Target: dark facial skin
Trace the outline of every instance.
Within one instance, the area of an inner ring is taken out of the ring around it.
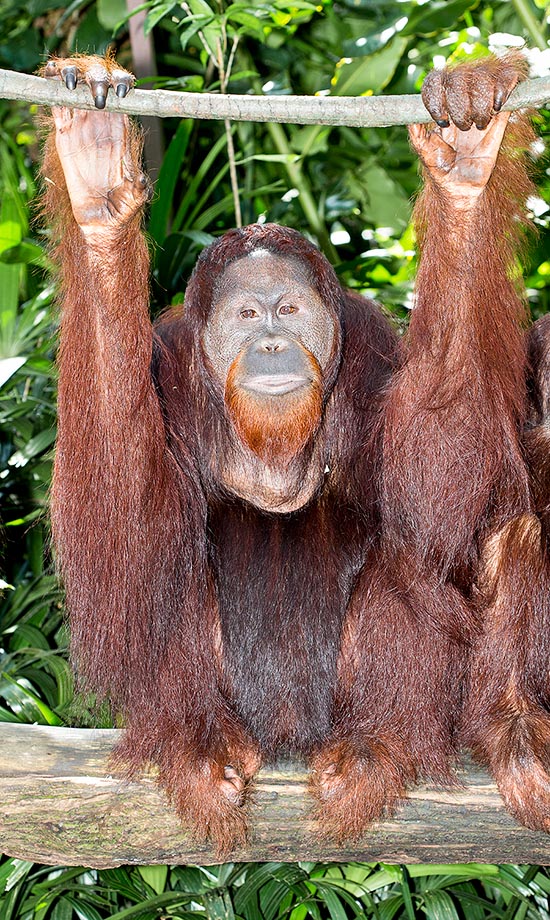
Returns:
[[[336,345],[336,321],[325,307],[319,293],[312,285],[306,269],[297,261],[281,257],[263,250],[259,250],[228,266],[217,288],[209,322],[205,331],[204,345],[216,377],[224,387],[230,366],[243,349],[238,385],[255,392],[282,396],[310,382],[311,373],[303,348],[312,353],[324,372]]]
[[[265,402],[271,409],[275,401],[284,427],[285,411],[303,394],[306,399],[313,375],[312,364],[317,364],[317,374],[325,372],[339,344],[339,326],[336,317],[326,308],[305,267],[297,260],[259,250],[229,265],[217,287],[203,341],[213,374],[224,392],[230,368],[237,363],[236,384],[259,403]],[[304,465],[299,458],[294,462],[274,466],[263,461],[236,436],[231,449],[215,458],[216,474],[228,490],[264,510],[286,513],[301,507],[308,502],[322,480],[326,463],[321,442],[314,441],[312,453]]]

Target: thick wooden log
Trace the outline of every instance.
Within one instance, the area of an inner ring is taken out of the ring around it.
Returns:
[[[127,782],[113,774],[108,759],[118,733],[113,730],[87,730],[6,724],[0,724],[0,852],[45,864],[78,865],[100,868],[128,864],[209,864],[221,861],[210,846],[196,844],[182,826],[152,776],[144,775],[139,781]],[[422,862],[439,863],[470,862],[550,864],[550,837],[521,827],[505,812],[494,784],[483,771],[469,765],[460,772],[461,787],[442,790],[429,785],[416,788],[394,817],[374,825],[360,842],[338,846],[318,839],[306,790],[306,769],[293,763],[262,769],[254,792],[249,845],[230,855],[238,861],[345,861]]]

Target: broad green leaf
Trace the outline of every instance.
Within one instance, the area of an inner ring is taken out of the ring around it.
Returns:
[[[0,676],[4,685],[0,685],[0,691],[10,705],[14,708],[16,712],[15,705],[19,705],[23,710],[35,709],[38,715],[36,720],[44,724],[53,725],[63,725],[62,721],[53,711],[50,707],[46,704],[32,691],[28,687],[23,679],[15,680],[4,671]]]
[[[253,35],[261,40],[264,38],[264,26],[261,20],[252,14],[241,9],[236,9],[236,4],[233,5],[227,9],[225,14],[228,21],[235,23],[243,27],[243,30],[248,30],[248,34]]]
[[[1,706],[0,707],[0,723],[3,722],[17,724],[22,724],[23,720],[16,715],[10,711]],[[0,891],[1,893],[1,886]]]
[[[45,252],[39,245],[25,240],[17,245],[7,248],[0,254],[0,262],[3,264],[34,264],[45,268],[49,263]]]
[[[165,890],[168,873],[168,867],[165,865],[150,865],[148,866],[142,866],[138,867],[138,872],[144,880],[156,894],[160,894]]]
[[[192,23],[180,32],[179,37],[180,43],[182,50],[185,50],[188,44],[194,36],[200,32],[203,28],[205,21],[203,17],[188,17],[186,21]]]
[[[26,878],[33,866],[33,863],[14,858],[6,860],[8,861],[0,866],[0,893],[9,892],[13,888],[21,881]]]
[[[5,220],[0,223],[0,252],[11,248],[21,242],[22,236],[21,225],[13,220]]]
[[[154,917],[170,915],[173,910],[175,916],[181,916],[179,909],[181,905],[187,904],[193,897],[187,893],[175,892],[165,892],[153,898],[140,900],[139,902],[131,906],[110,914],[110,920],[132,920],[144,915]]]
[[[305,903],[293,908],[289,915],[289,920],[306,920],[309,913],[309,907],[307,903]]]
[[[410,218],[410,203],[402,188],[387,172],[383,167],[376,163],[371,163],[360,169],[358,179],[361,188],[359,192],[365,196],[367,200],[366,208],[369,221],[376,227],[391,227],[400,232],[406,227]]]
[[[0,388],[24,365],[28,358],[24,356],[22,357],[16,357],[0,358]]]
[[[73,920],[73,903],[68,898],[62,897],[56,901],[53,907],[51,914],[50,913],[51,920]]]
[[[11,627],[7,634],[11,633],[10,644],[10,653],[16,651],[26,648],[49,650],[49,643],[41,631],[33,625],[26,623],[20,623],[15,627]]]
[[[15,452],[10,458],[8,462],[9,466],[21,467],[26,465],[28,461],[41,453],[53,444],[56,434],[55,429],[45,429],[30,439],[26,445]]]
[[[447,891],[439,890],[430,890],[425,892],[423,899],[423,909],[428,920],[459,920],[459,916],[452,898]]]
[[[235,894],[234,901],[234,907],[237,914],[247,916],[254,911],[259,890],[269,881],[277,877],[277,872],[285,866],[281,863],[270,863],[263,865],[259,865],[247,876],[244,884],[238,888]]]
[[[214,60],[216,60],[216,48],[217,42],[223,40],[223,34],[221,17],[213,14],[213,10],[205,0],[187,0],[190,9],[193,17],[197,17],[202,35],[211,53]]]
[[[39,517],[43,516],[44,512],[43,508],[36,508],[23,517],[5,521],[5,526],[8,527],[22,526],[27,525],[38,519]]]
[[[189,209],[194,207],[194,213],[197,209],[197,192],[203,180],[207,180],[214,162],[226,145],[226,136],[222,134],[212,146],[202,161],[197,171],[185,192],[173,221],[173,231],[185,229],[184,225]],[[218,183],[223,175],[229,170],[226,162],[210,182],[202,198],[207,197]],[[188,225],[193,226],[193,221],[189,220]]]
[[[408,44],[407,40],[397,35],[385,48],[370,56],[351,60],[343,59],[337,64],[332,82],[334,95],[350,95],[355,96],[368,95],[380,93],[392,78]]]
[[[292,865],[286,865],[277,869],[274,877],[262,886],[260,892],[260,907],[262,920],[274,920],[284,912],[284,906],[294,900],[301,901],[305,898],[309,898],[310,888],[306,885],[307,875],[300,866]]]
[[[304,157],[321,153],[322,154],[326,153],[329,149],[328,140],[331,128],[326,126],[310,125],[293,130],[291,134],[291,143],[292,149]]]
[[[102,915],[91,903],[87,903],[86,896],[90,897],[89,890],[89,886],[87,886],[80,897],[69,896],[65,899],[71,903],[74,913],[79,920],[102,920]]]
[[[401,886],[404,906],[405,908],[405,914],[408,920],[416,920],[416,913],[413,902],[411,888],[409,881],[409,876],[407,867],[404,865],[400,867],[401,869],[401,877],[402,875]]]
[[[55,703],[57,709],[66,705],[71,702],[74,696],[74,686],[72,670],[67,660],[60,656],[49,651],[41,655],[37,655],[38,663],[43,669],[47,669],[54,677],[57,689],[57,696]]]
[[[156,193],[150,211],[149,232],[155,241],[160,244],[164,241],[169,231],[169,217],[171,208],[173,204],[174,192],[185,158],[193,126],[193,121],[189,119],[181,120],[164,157],[156,185]]]
[[[350,907],[357,917],[364,913],[354,898],[349,895],[343,888],[338,892],[338,885],[330,882],[317,879],[316,884],[319,893],[319,897],[323,900],[330,914],[331,920],[348,920],[348,916],[343,901]]]
[[[455,878],[451,878],[447,876],[432,876],[429,886],[436,885],[442,887],[451,887],[453,896],[457,904],[460,905],[463,911],[467,912],[468,920],[485,920],[486,914],[483,901],[479,896],[476,886],[470,881],[459,881]]]
[[[400,884],[401,880],[401,874],[398,866],[394,866],[382,864],[382,868],[378,871],[373,873],[364,883],[365,890],[372,892],[396,883]]]
[[[107,31],[114,31],[122,20],[123,21],[127,15],[127,9],[126,0],[97,0],[97,15],[100,23]]]
[[[173,9],[177,6],[179,7],[178,2],[170,2],[159,4],[148,11],[144,24],[144,32],[147,36],[153,28],[159,23],[161,19],[170,14]]]
[[[397,893],[384,898],[381,902],[377,902],[377,911],[379,920],[392,920],[399,911],[399,917],[403,917],[403,898],[401,894]]]
[[[0,263],[0,351],[5,357],[9,355],[13,326],[16,317],[19,300],[19,289],[21,277],[21,269],[19,265],[5,265]],[[22,238],[22,228],[19,222],[12,219],[5,219],[0,222],[0,253],[5,251],[19,244]],[[15,210],[15,204],[7,198],[2,205],[2,215]]]
[[[234,920],[235,916],[230,896],[226,890],[214,889],[204,893],[203,897],[204,901],[206,916],[209,920]]]

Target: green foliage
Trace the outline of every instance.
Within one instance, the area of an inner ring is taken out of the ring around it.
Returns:
[[[42,246],[29,235],[29,204],[35,194],[35,182],[27,151],[36,144],[35,132],[23,109],[4,106],[0,111],[0,288],[2,295],[0,310],[0,499],[6,535],[5,572],[9,585],[0,606],[0,719],[60,724],[62,719],[54,712],[72,699],[72,678],[62,651],[66,644],[61,632],[62,609],[60,592],[55,579],[47,573],[47,543],[46,504],[51,472],[51,450],[55,436],[55,387],[53,369],[52,318],[51,310],[53,290],[43,270],[48,261]]]
[[[4,920],[43,920],[47,917],[57,920],[102,920],[153,920],[158,917],[215,920],[345,920],[356,917],[380,920],[482,920],[495,917],[504,920],[548,920],[547,896],[550,889],[550,879],[546,868],[468,864],[402,866],[370,864],[327,865],[312,863],[227,864],[211,867],[142,866],[103,870],[42,868],[16,858],[0,861],[0,914]]]

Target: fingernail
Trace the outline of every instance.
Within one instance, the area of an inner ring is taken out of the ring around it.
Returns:
[[[108,91],[108,84],[103,81],[92,81],[90,85],[96,108],[100,109],[104,109],[106,104],[106,99]]]
[[[70,90],[75,90],[77,83],[76,74],[72,71],[67,71],[64,75],[65,83],[66,87]]]
[[[128,91],[128,87],[127,85],[123,83],[119,83],[116,88],[116,93],[117,97],[122,98],[123,98],[127,95]]]
[[[446,128],[450,126],[450,121],[446,119],[438,119],[440,120],[436,120],[437,125],[441,127],[442,128]]]

